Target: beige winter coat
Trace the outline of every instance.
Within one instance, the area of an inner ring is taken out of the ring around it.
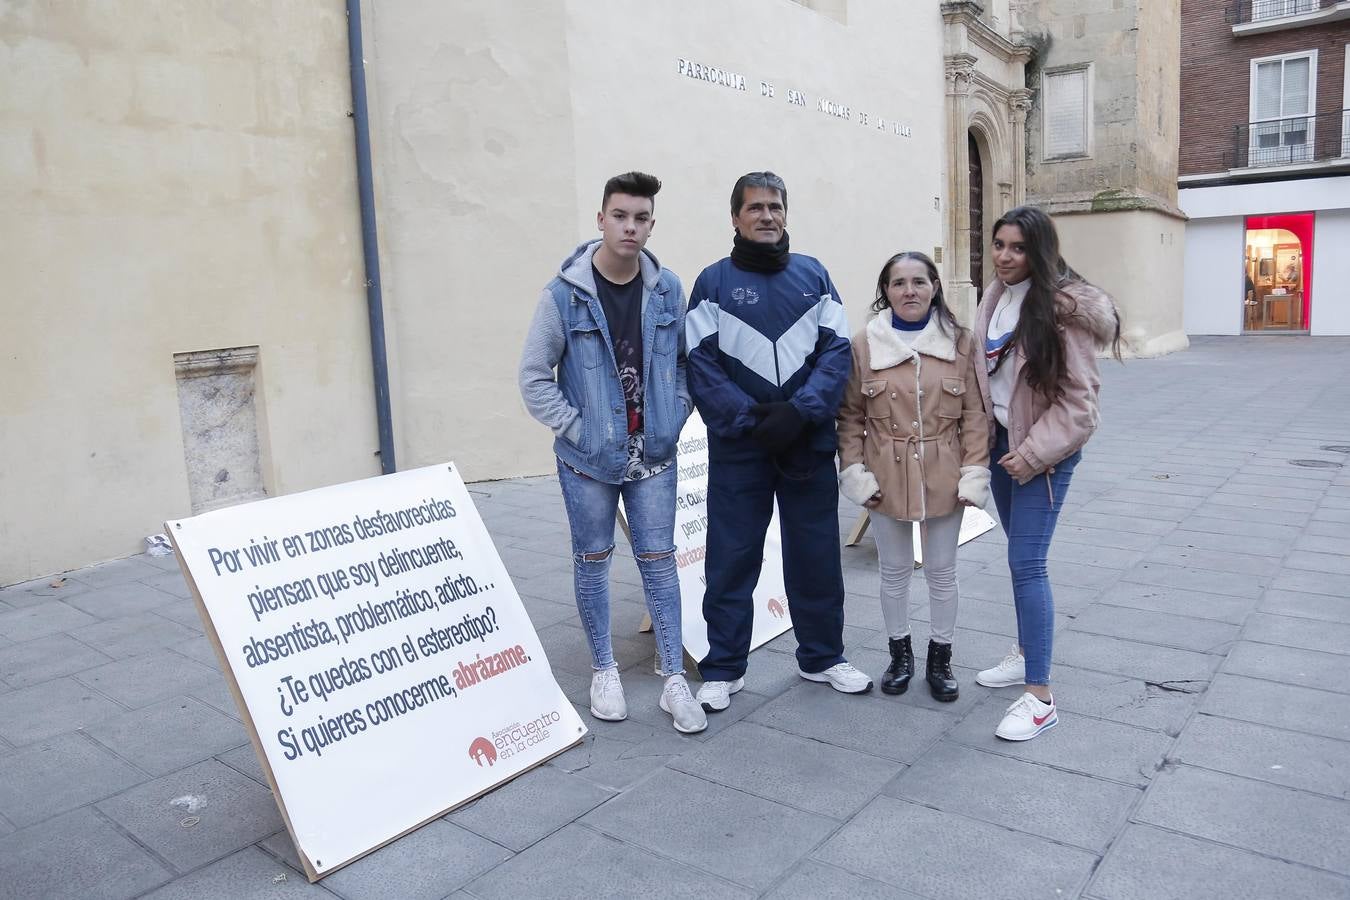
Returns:
[[[842,493],[858,505],[866,505],[879,490],[878,512],[900,520],[917,521],[954,513],[961,498],[983,507],[988,497],[989,428],[975,377],[983,365],[982,347],[968,330],[960,329],[954,338],[942,330],[935,315],[909,346],[902,340],[892,325],[889,307],[872,318],[854,339],[852,372],[837,419]]]
[[[1081,448],[1099,425],[1098,397],[1100,385],[1097,352],[1111,344],[1119,319],[1112,299],[1098,288],[1083,282],[1068,282],[1056,294],[1059,327],[1066,354],[1066,378],[1061,395],[1052,403],[1042,392],[1032,389],[1021,375],[1026,358],[1015,349],[1013,359],[1015,384],[1008,411],[1009,447],[1018,452],[1038,476]],[[985,292],[976,314],[975,335],[986,336],[992,314],[1006,286],[996,279]],[[995,421],[987,372],[982,365],[977,370],[978,386],[988,418],[990,448],[994,440]]]

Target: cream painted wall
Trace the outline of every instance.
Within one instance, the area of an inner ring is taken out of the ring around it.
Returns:
[[[351,133],[343,3],[182,4],[163,0],[96,4],[6,4],[0,21],[0,262],[4,332],[0,345],[0,585],[143,550],[142,538],[190,511],[175,382],[174,352],[259,344],[260,414],[266,424],[264,473],[269,493],[283,493],[378,473]]]
[[[1133,357],[1152,357],[1183,349],[1189,344],[1182,326],[1183,312],[1183,284],[1181,278],[1185,254],[1185,224],[1171,215],[1145,210],[1062,216],[1055,218],[1063,255],[1077,271],[1112,295],[1121,309],[1123,350]]]
[[[637,167],[663,179],[650,249],[690,287],[701,268],[729,252],[732,233],[728,201],[734,179],[748,170],[771,168],[787,180],[793,249],[821,258],[836,279],[854,327],[861,327],[881,262],[899,248],[931,250],[943,241],[944,144],[941,18],[935,5],[849,0],[845,21],[784,0],[634,4],[620,0],[561,0],[545,4],[400,4],[397,16],[376,8],[367,53],[375,94],[382,246],[398,370],[395,416],[403,467],[453,458],[473,480],[551,471],[550,434],[526,415],[515,384],[519,349],[541,290],[574,245],[593,236],[603,182],[611,175]],[[746,92],[680,75],[679,58],[744,75]],[[859,124],[859,110],[905,124],[911,138]],[[852,107],[852,122],[833,118],[815,107],[821,96]],[[805,109],[788,104],[789,89],[805,92]],[[774,98],[761,97],[760,80],[774,83]]]

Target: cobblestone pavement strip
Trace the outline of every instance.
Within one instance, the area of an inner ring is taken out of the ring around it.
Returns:
[[[1103,364],[1103,422],[1071,484],[1050,564],[1056,595],[1058,728],[1027,744],[1000,743],[991,732],[1018,689],[985,690],[972,673],[1000,659],[1016,633],[1001,529],[984,535],[960,551],[963,605],[953,656],[963,695],[957,704],[932,703],[920,684],[903,697],[838,695],[796,677],[790,633],[752,655],[746,688],[701,736],[678,736],[658,708],[651,636],[635,631],[645,608],[631,553],[622,543],[615,555],[613,625],[632,715],[622,724],[595,722],[587,715],[588,655],[573,605],[567,527],[555,477],[471,484],[471,491],[541,635],[560,684],[592,728],[584,743],[541,768],[311,887],[305,882],[176,567],[143,557],[118,560],[0,590],[0,898],[269,897],[888,897],[1225,898],[1235,896],[1350,897],[1350,537],[1350,455],[1327,447],[1350,444],[1350,339],[1201,338],[1170,358]],[[849,658],[876,676],[885,661],[875,546],[867,539],[843,552]],[[167,820],[159,798],[187,790],[212,793],[217,818],[189,834]],[[922,569],[914,580],[915,644],[922,662],[928,617]],[[857,518],[845,500],[838,515],[842,535]],[[1322,460],[1332,467],[1298,467],[1292,460]]]

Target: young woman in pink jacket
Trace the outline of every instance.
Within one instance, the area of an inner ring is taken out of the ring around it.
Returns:
[[[1024,683],[1025,692],[1008,709],[994,734],[1006,740],[1029,740],[1058,722],[1049,680],[1053,629],[1053,600],[1046,562],[1057,519],[1083,446],[1099,424],[1097,352],[1110,347],[1119,359],[1120,319],[1112,299],[1073,271],[1060,255],[1058,238],[1050,216],[1033,207],[1016,207],[997,221],[993,230],[993,258],[998,277],[985,292],[976,315],[975,334],[985,340],[986,366],[977,367],[977,380],[989,415],[991,491],[1008,540],[1008,556],[1018,628],[1018,644],[1005,660],[977,675],[977,683],[994,688]]]

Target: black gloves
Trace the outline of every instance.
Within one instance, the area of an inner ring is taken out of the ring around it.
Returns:
[[[777,454],[789,447],[801,433],[806,423],[802,416],[790,402],[759,403],[750,406],[750,412],[760,419],[750,435],[767,453]]]

